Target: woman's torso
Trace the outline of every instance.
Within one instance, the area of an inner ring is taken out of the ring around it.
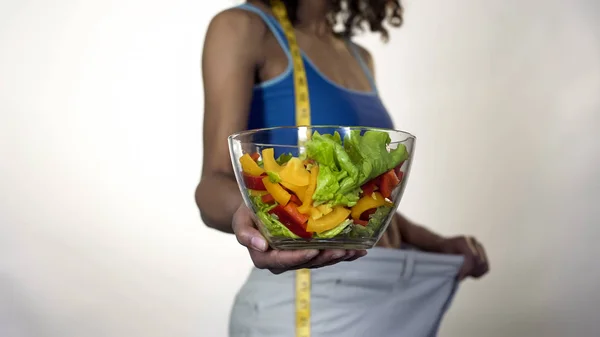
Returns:
[[[327,42],[303,33],[297,33],[297,39],[302,52],[309,91],[309,99],[311,111],[311,125],[336,125],[393,128],[393,123],[377,92],[373,77],[359,47],[348,41],[337,39]],[[237,7],[259,15],[270,31],[265,37],[264,60],[257,72],[257,83],[254,87],[248,122],[248,129],[295,125],[295,99],[291,57],[285,36],[280,25],[267,9],[247,4]],[[377,246],[398,248],[400,243],[399,231],[395,226],[391,226]],[[277,138],[270,141],[292,144],[297,140]]]

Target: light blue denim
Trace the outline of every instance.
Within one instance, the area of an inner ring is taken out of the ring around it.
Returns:
[[[395,249],[375,248],[370,250],[367,256],[352,262],[346,262],[312,271],[311,314],[311,337],[386,337],[391,336],[414,337],[433,337],[437,335],[441,321],[453,298],[458,285],[456,277],[463,262],[463,256],[426,253],[411,249]],[[290,271],[276,276],[265,270],[253,269],[246,282],[237,294],[230,318],[229,337],[294,337],[295,318],[294,305],[294,285],[295,273]]]

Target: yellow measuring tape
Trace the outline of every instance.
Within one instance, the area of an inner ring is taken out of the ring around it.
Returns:
[[[293,70],[295,98],[295,117],[297,126],[310,126],[311,122],[311,118],[309,96],[306,75],[300,50],[297,43],[293,26],[288,17],[285,5],[279,0],[273,0],[271,3],[272,10],[274,15],[281,25],[287,39],[293,64]],[[311,313],[310,307],[311,291],[311,274],[309,269],[296,270],[295,296],[296,300],[295,304],[296,314],[296,337],[310,337],[311,333],[310,319]],[[300,128],[298,143],[301,144],[310,136],[309,132]]]

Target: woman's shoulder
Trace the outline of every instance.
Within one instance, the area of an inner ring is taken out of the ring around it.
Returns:
[[[237,62],[242,65],[254,66],[261,63],[264,57],[263,52],[265,40],[268,29],[261,17],[249,11],[239,8],[234,7],[221,11],[211,18],[205,37],[203,50],[204,58],[212,67],[215,62],[222,63],[223,52],[227,52],[237,58]],[[207,57],[213,53],[214,57]]]
[[[262,39],[268,31],[268,29],[262,18],[258,15],[254,13],[237,7],[233,7],[220,12],[211,18],[208,28],[207,35],[210,34],[225,37],[233,35],[245,38],[258,39]]]

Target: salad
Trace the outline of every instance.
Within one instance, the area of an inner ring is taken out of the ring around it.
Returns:
[[[275,158],[275,149],[266,147],[259,153],[246,153],[239,158],[244,183],[255,212],[264,225],[263,233],[272,237],[299,239],[346,237],[364,238],[373,236],[386,220],[388,215],[394,208],[393,191],[402,181],[403,173],[400,169],[409,156],[407,149],[402,143],[395,149],[389,150],[390,138],[386,132],[352,130],[342,139],[339,133],[329,134],[320,134],[315,131],[305,145],[305,151],[297,157],[285,153]]]

